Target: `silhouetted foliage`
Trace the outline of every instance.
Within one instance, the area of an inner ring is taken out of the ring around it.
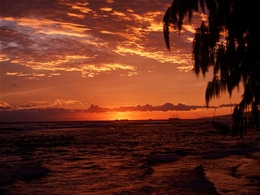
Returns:
[[[259,26],[260,22],[260,12],[258,9],[258,2],[254,0],[174,0],[166,12],[163,21],[164,25],[163,30],[167,48],[170,49],[169,32],[169,27],[172,25],[180,33],[186,16],[191,23],[194,12],[200,12],[206,13],[208,17],[206,21],[202,21],[201,26],[197,28],[193,42],[194,71],[198,76],[201,72],[204,76],[211,66],[213,71],[213,79],[208,84],[205,95],[206,105],[208,106],[211,99],[219,96],[223,92],[228,92],[231,97],[233,90],[242,82],[244,87],[244,91],[240,105],[242,113],[247,106],[257,110],[253,105],[260,105],[260,30]]]

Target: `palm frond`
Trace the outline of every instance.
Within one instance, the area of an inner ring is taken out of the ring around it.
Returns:
[[[206,103],[208,106],[210,99],[219,97],[221,92],[228,92],[231,97],[234,88],[239,88],[239,85],[242,81],[244,88],[244,92],[240,105],[243,109],[253,103],[260,105],[260,32],[259,27],[255,24],[259,23],[259,18],[258,5],[257,1],[222,0],[174,0],[171,5],[166,11],[163,22],[164,22],[163,30],[166,47],[170,50],[169,31],[170,24],[178,31],[181,32],[185,16],[191,22],[194,12],[198,12],[200,7],[203,13],[207,10],[208,17],[206,21],[202,21],[201,26],[196,29],[192,47],[193,49],[192,54],[194,62],[194,71],[197,76],[202,72],[203,77],[209,71],[209,67],[213,65],[213,79],[208,84],[205,95]]]
[[[163,20],[163,30],[164,38],[166,45],[166,46],[170,51],[170,44],[169,37],[169,33],[170,17],[170,9],[169,7],[165,14]]]

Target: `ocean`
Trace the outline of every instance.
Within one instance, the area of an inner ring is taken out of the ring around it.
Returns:
[[[202,194],[253,195],[260,194],[260,133],[252,130],[247,131],[242,138],[240,136],[222,135],[213,128],[210,120],[191,120],[161,121],[157,120],[137,121],[97,121],[63,122],[15,123],[2,123],[0,130],[0,194],[13,195],[125,195],[193,195]]]

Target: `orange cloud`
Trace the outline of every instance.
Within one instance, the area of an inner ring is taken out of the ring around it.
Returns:
[[[67,1],[61,1],[61,4],[68,6],[69,6],[73,9],[81,12],[82,13],[86,14],[92,12],[92,10],[86,6],[90,5],[89,4],[88,2],[81,3],[79,2],[74,3],[70,3]]]
[[[46,19],[25,18],[19,18],[19,19],[11,17],[7,17],[3,20],[17,23],[18,26],[22,26],[22,27],[31,29],[37,34],[45,34],[49,35],[54,34],[71,36],[82,37],[86,37],[85,32],[90,29],[88,28],[84,25],[72,23],[57,21]]]
[[[36,109],[41,108],[62,107],[67,107],[71,105],[83,105],[83,103],[82,103],[77,100],[71,100],[61,99],[57,99],[53,101],[30,101],[27,103],[26,103],[16,106],[11,107],[14,109],[19,109],[17,110],[24,109]]]
[[[11,108],[10,104],[4,101],[0,101],[0,110],[3,109],[10,109]]]
[[[99,66],[91,65],[86,65],[82,67],[82,76],[85,77],[95,77],[93,76],[98,75],[102,72],[108,72],[120,70],[125,71],[127,71],[127,75],[129,76],[136,75],[137,73],[136,68],[132,66],[124,64],[114,63],[110,63],[112,64],[103,64]]]
[[[105,11],[109,12],[113,10],[112,9],[111,7],[104,7],[100,8],[101,11]]]
[[[181,66],[177,67],[177,69],[183,72],[188,72],[192,70],[193,68],[193,66]]]
[[[161,63],[166,63],[166,62],[170,63],[181,64],[190,64],[191,62],[191,54],[180,54],[180,52],[179,51],[179,55],[173,55],[169,57],[169,55],[166,55],[164,52],[160,51],[147,51],[144,47],[140,46],[133,48],[118,46],[116,51],[115,52],[119,54],[124,56],[127,55],[137,55],[146,58],[153,59]],[[176,54],[176,51],[175,52]]]
[[[116,33],[104,30],[101,30],[100,33],[105,34],[116,34]]]
[[[28,79],[37,79],[37,77],[44,77],[45,75],[46,74],[38,73],[28,73],[14,72],[7,72],[6,75],[9,76],[13,76],[24,77]]]
[[[107,3],[113,3],[115,1],[113,0],[106,0]]]
[[[11,59],[5,54],[1,54],[0,52],[0,62],[9,61]]]
[[[84,19],[85,17],[86,16],[82,14],[68,13],[67,14],[68,16],[75,17],[80,19]]]

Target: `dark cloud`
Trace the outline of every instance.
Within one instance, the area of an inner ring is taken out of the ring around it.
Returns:
[[[199,108],[205,108],[205,106],[199,106],[191,105],[187,105],[179,103],[176,105],[169,103],[167,103],[161,106],[159,106],[159,110],[160,109],[163,111],[168,111],[172,110],[181,111],[186,111],[195,110]]]
[[[0,13],[2,17],[14,17],[18,18],[27,17],[35,17],[40,18],[44,17],[51,18],[62,12],[66,10],[66,6],[63,5],[59,3],[61,1],[55,0],[36,0],[38,1],[30,0],[22,0],[16,1],[2,0],[0,1],[1,7],[1,11]]]
[[[159,106],[155,106],[148,104],[141,106],[142,105],[132,106],[125,106],[114,108],[103,108],[96,105],[91,105],[87,111],[88,112],[97,112],[95,113],[104,112],[118,112],[137,111],[161,111],[165,112],[170,111],[186,111],[195,110],[201,108],[205,108],[205,106],[186,105],[184,104],[179,103],[175,105],[171,103],[166,103],[164,104]]]
[[[160,111],[164,112],[173,111],[187,111],[199,109],[207,107],[205,106],[187,105],[179,103],[175,105],[171,103],[166,103],[159,106],[155,106],[148,104],[141,106],[142,105],[130,106],[124,106],[115,108],[111,108],[101,107],[97,105],[92,104],[89,108],[84,110],[76,109],[72,110],[60,108],[32,108],[36,105],[25,105],[18,110],[14,110],[8,105],[0,107],[0,122],[11,122],[34,121],[49,121],[66,120],[70,120],[74,115],[87,113],[91,113],[124,112],[147,112]],[[230,104],[223,104],[219,106],[219,108],[226,107],[230,107]]]
[[[87,110],[87,112],[94,113],[106,112],[109,110],[107,108],[103,108],[96,105],[92,105],[94,104],[90,105],[90,106]]]
[[[10,104],[6,102],[2,101],[0,101],[0,111],[3,110],[8,110],[12,108]]]
[[[232,103],[228,104],[222,104],[218,106],[219,108],[230,107],[234,108],[237,104],[233,104]]]
[[[65,120],[69,120],[69,117],[68,117],[71,112],[72,111],[60,108],[49,108],[45,109],[33,109],[13,110],[0,110],[0,122],[21,122],[40,121],[54,121]]]
[[[8,110],[12,108],[9,106],[4,106],[0,105],[0,113],[2,109],[3,110]]]

